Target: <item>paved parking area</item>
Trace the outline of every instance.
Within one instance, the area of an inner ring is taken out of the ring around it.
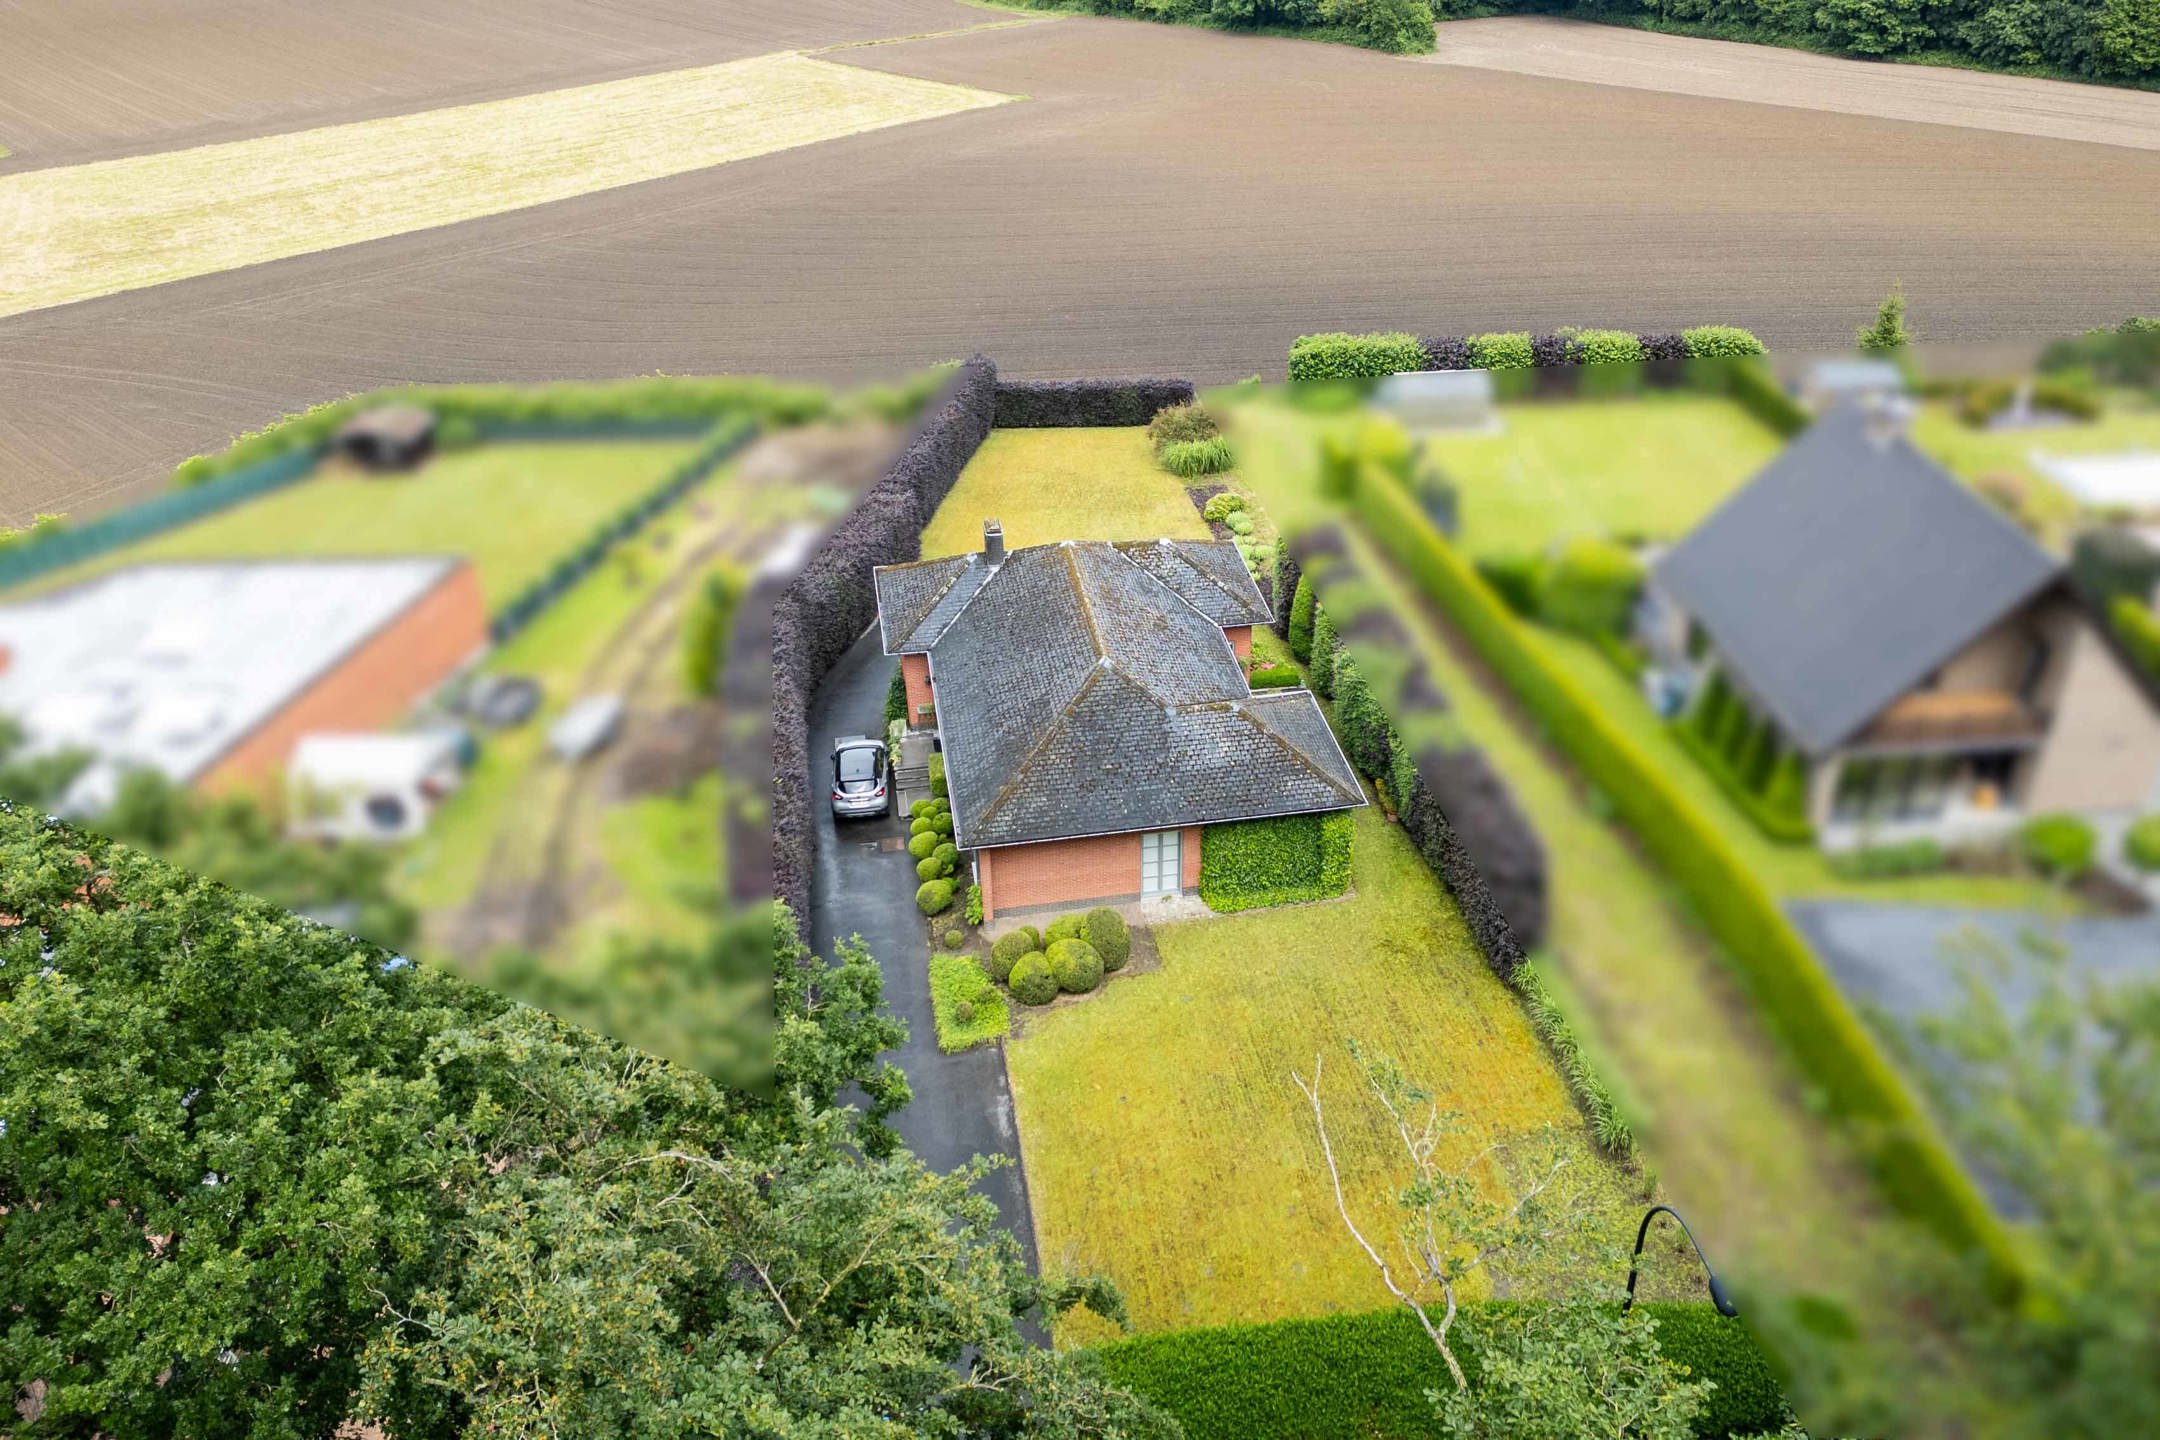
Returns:
[[[1001,1050],[990,1046],[950,1056],[938,1052],[928,987],[927,954],[914,896],[919,880],[903,843],[907,828],[904,818],[837,822],[820,806],[809,927],[812,946],[828,956],[835,938],[859,934],[884,971],[886,1004],[910,1027],[910,1040],[891,1056],[909,1080],[914,1099],[892,1122],[910,1149],[934,1170],[947,1171],[978,1155],[1005,1154],[1012,1163],[987,1177],[981,1189],[997,1206],[1033,1267],[1037,1253],[1009,1086]],[[810,707],[813,798],[828,794],[827,758],[841,735],[881,733],[892,662],[881,655],[875,630],[856,644],[828,678]]]

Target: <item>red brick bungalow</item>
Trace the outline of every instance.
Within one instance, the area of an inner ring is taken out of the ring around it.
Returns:
[[[981,552],[877,569],[882,648],[902,662],[912,727],[935,729],[945,763],[958,847],[971,853],[987,919],[1017,910],[1151,898],[1188,892],[1198,884],[1202,832],[1211,824],[1348,809],[1365,803],[1362,791],[1313,696],[1302,690],[1250,691],[1240,660],[1250,651],[1251,627],[1270,618],[1266,602],[1232,544],[1193,541],[1071,542],[1006,551],[998,522],[990,521]]]

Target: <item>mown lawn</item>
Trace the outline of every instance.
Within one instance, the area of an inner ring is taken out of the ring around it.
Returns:
[[[2033,451],[2065,456],[2160,450],[2160,404],[2135,392],[2115,391],[2107,393],[2107,408],[2098,420],[2052,427],[1994,432],[1969,428],[1947,402],[1925,402],[1914,418],[1910,432],[1915,445],[1970,483],[2001,476],[2013,479],[2025,487],[2027,512],[2040,522],[2045,541],[2065,544],[2080,509],[2074,498],[2041,476],[2030,462]]]
[[[1143,428],[1062,428],[994,431],[971,460],[923,535],[922,555],[927,558],[979,550],[984,519],[1000,519],[1009,548],[1068,540],[1120,540],[1168,537],[1207,539],[1211,532],[1185,494],[1183,481],[1156,466]]]
[[[1461,490],[1461,544],[1474,556],[1540,551],[1553,540],[1576,534],[1635,534],[1663,540],[1682,536],[1774,456],[1782,444],[1774,433],[1726,398],[1682,392],[1654,392],[1623,399],[1520,403],[1502,406],[1503,432],[1492,435],[1431,435],[1426,449]]]
[[[1343,1044],[1348,1039],[1395,1058],[1458,1114],[1445,1153],[1460,1162],[1500,1139],[1561,1126],[1572,1181],[1623,1230],[1641,1184],[1595,1151],[1564,1085],[1511,993],[1488,971],[1457,911],[1399,830],[1371,807],[1357,812],[1353,894],[1345,900],[1158,926],[1159,971],[1115,979],[1084,1004],[1029,1016],[1007,1051],[1043,1267],[1048,1272],[1102,1271],[1118,1283],[1143,1331],[1373,1309],[1389,1298],[1338,1216],[1309,1110],[1290,1080],[1322,1058],[1330,1127],[1355,1215],[1375,1240],[1394,1235],[1393,1192],[1408,1178],[1397,1138],[1383,1128]],[[1085,1318],[1060,1326],[1060,1345],[1107,1339],[1109,1329]]]
[[[658,484],[697,449],[695,440],[485,445],[438,456],[410,475],[374,479],[336,468],[40,582],[40,589],[142,561],[232,558],[456,554],[472,559],[491,612],[549,569],[606,518]]]

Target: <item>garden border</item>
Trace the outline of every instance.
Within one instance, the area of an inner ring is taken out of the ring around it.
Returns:
[[[1144,426],[1165,406],[1192,403],[1196,392],[1191,381],[1162,378],[1138,378],[1127,380],[998,381],[992,427],[1005,429]]]

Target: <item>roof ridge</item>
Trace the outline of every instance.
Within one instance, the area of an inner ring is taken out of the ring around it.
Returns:
[[[1270,739],[1314,775],[1328,788],[1339,794],[1344,793],[1337,780],[1326,772],[1303,748],[1276,730],[1248,703],[1230,700],[1229,704],[1233,714],[1243,719],[1253,728]],[[1357,794],[1357,801],[1362,802],[1364,797],[1361,789]]]
[[[1242,602],[1246,597],[1234,594],[1228,585],[1206,570],[1196,564],[1187,556],[1183,547],[1187,543],[1175,537],[1166,537],[1162,543],[1175,547],[1174,552],[1185,565],[1229,600]],[[1230,543],[1211,539],[1205,542],[1191,542],[1195,544],[1223,545]],[[1257,591],[1257,580],[1253,586]],[[1248,580],[1251,574],[1247,570]]]
[[[1164,543],[1159,540],[1126,542],[1104,542],[1127,564],[1153,584],[1218,629],[1222,628],[1220,622],[1133,558],[1125,549],[1125,545],[1143,545]],[[1192,566],[1187,562],[1188,566],[1211,583],[1216,583],[1196,566]],[[1228,598],[1234,598],[1218,584],[1216,588]]]
[[[938,557],[873,567],[873,589],[876,574],[888,570],[898,570],[918,568],[952,559],[959,559],[963,562],[957,566],[901,638],[900,643],[904,645],[913,640],[916,634],[961,577],[969,571],[973,555],[956,557]],[[884,611],[882,603],[879,608],[881,637],[886,651],[891,654],[892,640],[885,634]]]

